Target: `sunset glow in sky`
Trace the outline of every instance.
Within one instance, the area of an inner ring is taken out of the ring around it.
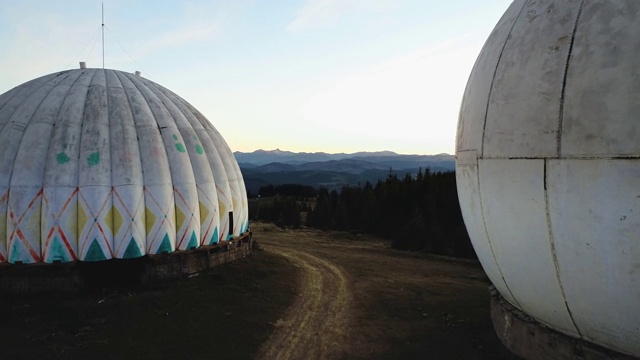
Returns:
[[[143,76],[172,90],[198,108],[222,134],[234,151],[271,150],[346,152],[387,150],[408,154],[453,153],[459,107],[466,82],[476,57],[490,32],[511,0],[283,0],[159,1],[105,0],[105,67],[132,72],[139,70]],[[0,94],[33,78],[78,66],[78,61],[86,61],[89,67],[102,67],[101,22],[101,2],[90,0],[21,0],[0,0],[0,66]]]

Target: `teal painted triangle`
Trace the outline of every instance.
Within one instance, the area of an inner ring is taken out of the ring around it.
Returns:
[[[57,261],[66,262],[70,261],[60,239],[56,235],[52,241],[51,245],[48,252],[49,257],[48,261],[51,262]]]
[[[226,240],[230,240],[234,238],[234,235],[231,233],[227,236]]]
[[[9,261],[10,263],[14,263],[20,261],[25,262],[24,257],[23,250],[21,246],[19,246],[19,240],[15,239],[13,242],[11,249]]]
[[[129,244],[127,247],[123,256],[123,258],[134,258],[141,257],[142,255],[139,247],[134,238],[132,237],[130,240]]]
[[[157,251],[158,254],[165,252],[167,252],[169,253],[173,251],[171,245],[170,238],[169,240],[168,232],[163,239],[162,242]]]
[[[95,238],[89,248],[85,258],[85,261],[101,261],[106,260],[106,258],[97,240]]]
[[[193,231],[191,237],[189,241],[188,248],[190,249],[194,249],[198,247],[198,240],[195,231]]]
[[[218,227],[216,227],[210,241],[210,245],[213,244],[217,244],[219,241],[219,232]]]

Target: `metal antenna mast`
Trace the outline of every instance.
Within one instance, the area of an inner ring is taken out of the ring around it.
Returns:
[[[104,3],[102,3],[102,54],[103,66],[103,70],[105,67],[105,61],[104,40]]]

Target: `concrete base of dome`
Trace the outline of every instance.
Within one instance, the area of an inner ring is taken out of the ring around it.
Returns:
[[[610,350],[586,341],[574,338],[549,328],[530,317],[520,310],[516,308],[504,299],[492,285],[490,289],[491,299],[491,318],[497,334],[502,343],[513,353],[525,359],[567,359],[600,360],[606,359],[631,360],[636,358]]]
[[[29,293],[53,291],[79,291],[98,288],[116,288],[148,283],[165,279],[174,279],[197,273],[227,262],[244,257],[252,252],[253,244],[252,234],[248,232],[236,238],[211,246],[204,246],[196,249],[156,255],[147,255],[139,258],[129,259],[114,259],[97,262],[79,262],[46,264],[42,263],[34,264],[0,264],[0,292],[17,293]]]

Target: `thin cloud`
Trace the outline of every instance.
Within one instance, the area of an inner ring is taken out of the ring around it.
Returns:
[[[287,25],[287,30],[293,32],[297,32],[313,28],[335,26],[343,16],[354,13],[367,12],[381,12],[390,8],[394,5],[394,1],[384,0],[308,0],[296,13],[295,18]]]
[[[222,30],[221,26],[215,23],[202,23],[198,24],[192,24],[168,31],[150,40],[146,41],[144,46],[137,52],[141,55],[144,55],[150,53],[178,46],[182,46],[197,43],[211,41],[219,37]]]

